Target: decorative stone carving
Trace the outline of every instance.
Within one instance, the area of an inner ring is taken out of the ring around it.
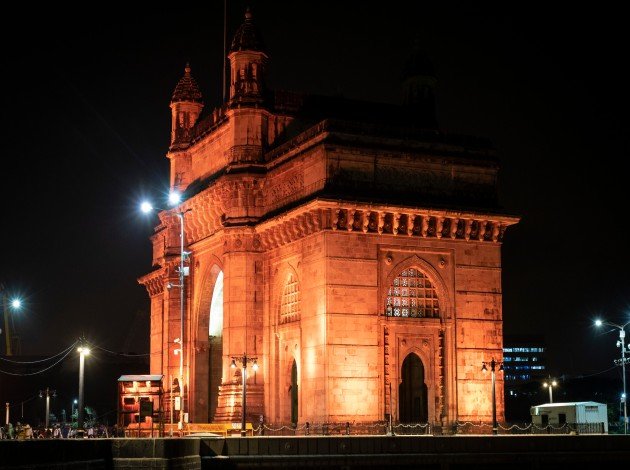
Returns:
[[[499,235],[500,231],[500,224],[497,222],[493,222],[492,235],[492,241],[497,243]]]
[[[479,224],[479,229],[478,240],[483,241],[486,233],[486,227],[487,221],[481,221]]]
[[[407,235],[411,237],[412,236],[413,236],[414,231],[415,219],[415,215],[411,214],[407,214]]]
[[[428,233],[429,223],[429,219],[428,215],[422,215],[421,236],[426,239]]]
[[[400,222],[401,213],[394,213],[393,216],[393,220],[392,231],[393,235],[397,235],[398,233]]]
[[[333,215],[331,223],[331,226],[332,230],[337,230],[338,228],[338,224],[341,211],[338,209],[334,209],[333,211]]]
[[[440,217],[436,217],[436,236],[439,240],[440,239],[442,238],[442,234],[444,223],[444,217],[438,216]]]
[[[450,224],[450,237],[451,239],[455,239],[457,237],[457,233],[459,221],[459,218],[452,218]]]
[[[363,233],[367,233],[369,229],[370,219],[370,211],[363,211],[362,214],[362,229]]]
[[[473,221],[470,219],[469,219],[465,221],[465,228],[464,237],[466,241],[470,240],[472,228]]]
[[[354,221],[356,210],[354,209],[349,209],[348,212],[346,227],[349,232],[353,231],[354,225]]]

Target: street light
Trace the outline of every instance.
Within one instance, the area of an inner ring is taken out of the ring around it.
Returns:
[[[46,408],[45,427],[45,431],[46,433],[49,427],[50,405],[50,399],[51,393],[53,398],[56,397],[56,391],[54,390],[50,390],[48,387],[44,390],[40,390],[39,393],[39,397],[42,398],[45,396],[46,400]]]
[[[498,370],[501,371],[503,370],[503,363],[495,361],[493,357],[490,362],[482,362],[482,370],[484,373],[488,371],[488,366],[490,366],[492,383],[492,412],[493,420],[492,433],[496,436],[498,433],[498,428],[496,414],[496,408],[495,385],[495,370],[498,365]]]
[[[89,355],[90,349],[85,346],[81,346],[76,350],[80,353],[79,372],[79,397],[78,408],[77,431],[77,435],[82,434],[83,427],[84,421],[84,359],[86,355]]]
[[[13,298],[9,300],[2,285],[0,284],[1,299],[0,304],[2,308],[4,320],[5,342],[6,346],[6,356],[13,356],[11,332],[11,326],[9,323],[9,313],[10,309],[16,311],[21,309],[22,303],[19,298]],[[13,318],[11,318],[11,322],[13,325]]]
[[[184,424],[184,326],[184,293],[185,287],[184,278],[189,275],[189,268],[184,266],[184,261],[190,253],[184,251],[184,214],[192,209],[178,210],[173,209],[173,213],[177,214],[180,224],[180,251],[179,280],[179,284],[168,283],[166,288],[170,289],[176,287],[180,289],[180,336],[174,341],[179,343],[179,347],[175,352],[179,357],[179,383],[180,409],[178,429],[183,430]],[[181,202],[181,195],[173,190],[169,195],[169,204],[175,206]],[[154,210],[153,205],[147,201],[143,201],[140,207],[143,213],[148,213]]]
[[[76,399],[75,398],[71,404],[71,425],[74,421],[74,411],[75,405],[79,404],[78,403],[78,400]],[[77,411],[78,413],[78,408]]]
[[[547,381],[543,383],[543,387],[549,389],[549,402],[552,403],[553,403],[553,396],[552,391],[553,387],[557,386],[557,382],[554,380],[550,380],[548,383]]]
[[[597,319],[594,324],[598,327],[605,325],[611,326],[619,329],[619,339],[617,342],[617,346],[621,348],[621,360],[623,383],[623,393],[622,395],[624,407],[624,434],[627,434],[628,430],[628,422],[626,392],[626,384],[625,365],[626,361],[625,354],[625,327],[629,325],[630,321],[629,321],[622,325],[606,321],[602,321],[601,319]],[[619,360],[614,360],[615,364],[619,365]],[[630,350],[630,345],[628,345],[628,346]]]
[[[247,368],[248,362],[252,361],[252,368],[254,371],[258,370],[257,357],[249,357],[244,353],[241,357],[232,357],[231,368],[236,368],[236,361],[240,362],[242,369],[242,410],[241,433],[241,437],[245,437],[247,433],[246,432],[246,392],[247,372]]]

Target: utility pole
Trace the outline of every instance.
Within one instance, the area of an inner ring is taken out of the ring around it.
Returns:
[[[44,393],[45,394],[46,402],[46,406],[45,427],[45,431],[46,433],[49,427],[50,405],[50,396],[56,397],[56,391],[54,390],[50,390],[48,387],[44,390],[40,390],[39,393],[40,398],[44,397]]]

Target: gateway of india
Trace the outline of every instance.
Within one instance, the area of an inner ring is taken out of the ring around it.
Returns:
[[[403,75],[403,103],[395,105],[268,89],[264,79],[269,57],[249,9],[229,46],[229,92],[220,108],[205,109],[202,96],[188,64],[171,99],[172,127],[169,151],[171,190],[182,194],[182,203],[161,212],[152,238],[152,271],[139,279],[151,298],[150,373],[164,375],[166,398],[176,386],[187,421],[195,423],[240,422],[245,375],[247,421],[273,423],[371,422],[430,423],[444,426],[460,421],[492,421],[491,377],[481,371],[483,362],[502,361],[501,245],[506,228],[520,220],[501,209],[497,195],[498,159],[492,146],[486,139],[445,133],[437,128],[434,103],[435,75],[430,62],[420,53],[411,56]],[[503,376],[496,373],[496,417],[504,420]]]

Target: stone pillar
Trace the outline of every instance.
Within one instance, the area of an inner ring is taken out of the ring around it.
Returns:
[[[262,305],[262,270],[261,255],[254,247],[254,238],[248,229],[233,229],[226,233],[224,257],[224,315],[223,338],[223,368],[224,374],[219,391],[217,411],[215,415],[215,422],[240,422],[242,414],[242,387],[241,364],[237,359],[235,368],[231,368],[232,358],[246,355],[249,359],[247,372],[247,422],[257,422],[264,409],[263,396],[264,368],[260,367],[255,373],[252,367],[254,357],[260,366],[264,360],[262,347],[263,339]]]

